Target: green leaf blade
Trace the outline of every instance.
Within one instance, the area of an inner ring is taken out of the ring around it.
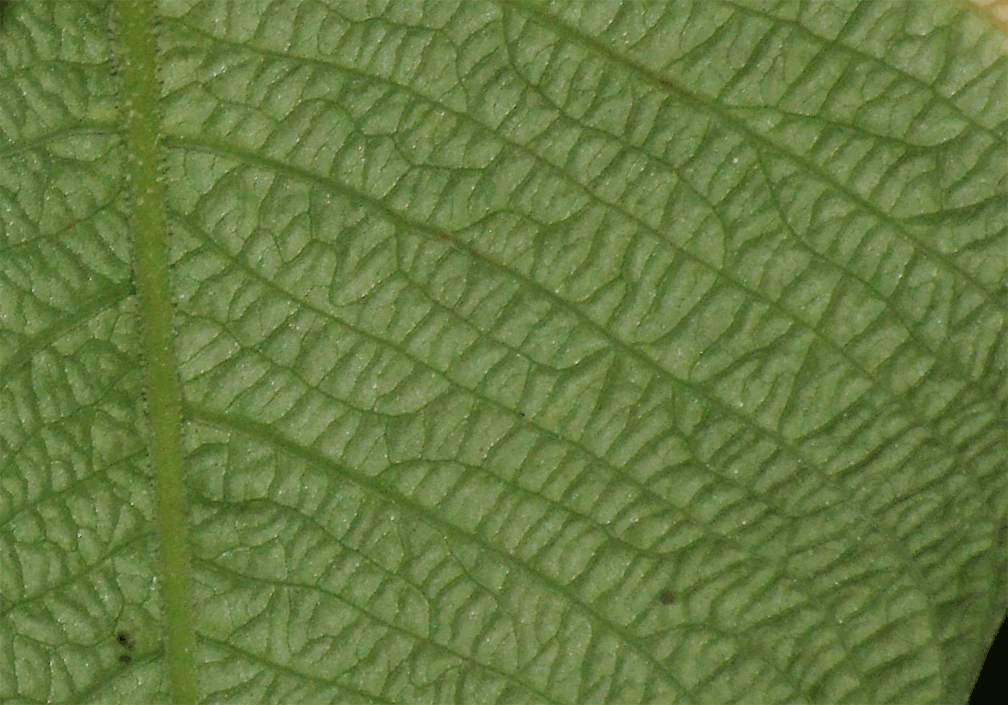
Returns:
[[[354,4],[226,5],[211,2],[170,6],[159,24],[160,115],[170,272],[193,567],[195,657],[202,700],[633,702],[695,701],[934,702],[964,701],[1004,605],[1006,286],[1005,59],[975,17],[938,3],[766,4],[393,4],[373,16]],[[72,621],[50,605],[29,621],[31,596],[45,589],[27,505],[9,499],[25,600],[3,604],[18,652],[75,660],[54,642],[99,644],[104,627],[83,617],[77,631],[39,627]],[[125,673],[106,668],[87,686],[109,700],[161,667],[160,607],[111,590],[98,614],[120,604],[152,634]],[[49,338],[20,332],[4,394],[23,387],[61,332],[58,315]],[[71,586],[104,572],[97,548],[67,574]],[[40,698],[49,692],[9,665],[11,692]],[[11,431],[38,425],[6,416],[4,450],[22,447]],[[95,301],[123,297],[121,272]],[[135,526],[123,534],[145,546],[151,539]],[[125,550],[104,535],[95,545],[117,554]],[[127,401],[139,386],[133,383],[113,387]],[[88,476],[119,476],[102,462]]]

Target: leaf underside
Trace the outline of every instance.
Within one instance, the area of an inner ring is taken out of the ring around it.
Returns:
[[[194,695],[203,702],[964,702],[1006,606],[1008,307],[1008,63],[985,17],[945,2],[418,3],[262,2],[171,2],[157,8],[156,35],[112,18],[105,2],[8,3],[0,28],[0,463],[0,700],[15,702],[149,702],[189,698],[181,662],[195,665]],[[157,86],[130,83],[130,37],[151,40]],[[159,414],[169,403],[152,370],[164,370],[181,395],[178,416]],[[168,339],[152,346],[152,310],[166,312]],[[138,252],[162,228],[168,248],[147,261]],[[147,143],[134,141],[135,125],[155,125]],[[162,472],[185,491],[171,495]]]

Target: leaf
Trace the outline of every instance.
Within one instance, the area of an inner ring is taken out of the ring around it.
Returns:
[[[450,3],[174,2],[159,7],[155,34],[145,27],[147,6],[77,2],[9,3],[0,29],[1,251],[0,698],[6,701],[407,702],[964,702],[1006,606],[1006,295],[1006,60],[988,16],[940,2]]]

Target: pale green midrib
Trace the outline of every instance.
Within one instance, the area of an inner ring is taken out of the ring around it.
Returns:
[[[115,37],[122,88],[122,107],[128,154],[127,171],[130,201],[134,275],[140,304],[141,340],[147,396],[150,460],[154,478],[157,534],[159,545],[161,597],[164,620],[167,687],[173,703],[196,703],[196,684],[192,600],[190,592],[191,571],[181,437],[181,410],[178,367],[174,347],[164,195],[158,179],[160,160],[158,149],[159,122],[156,59],[157,46],[150,3],[126,1],[113,3]]]

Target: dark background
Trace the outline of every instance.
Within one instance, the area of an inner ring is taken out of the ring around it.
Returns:
[[[1005,633],[1003,621],[990,649],[969,700],[969,705],[991,705],[1003,703],[1005,699],[1006,687],[1006,665],[1008,665],[1008,637]]]

